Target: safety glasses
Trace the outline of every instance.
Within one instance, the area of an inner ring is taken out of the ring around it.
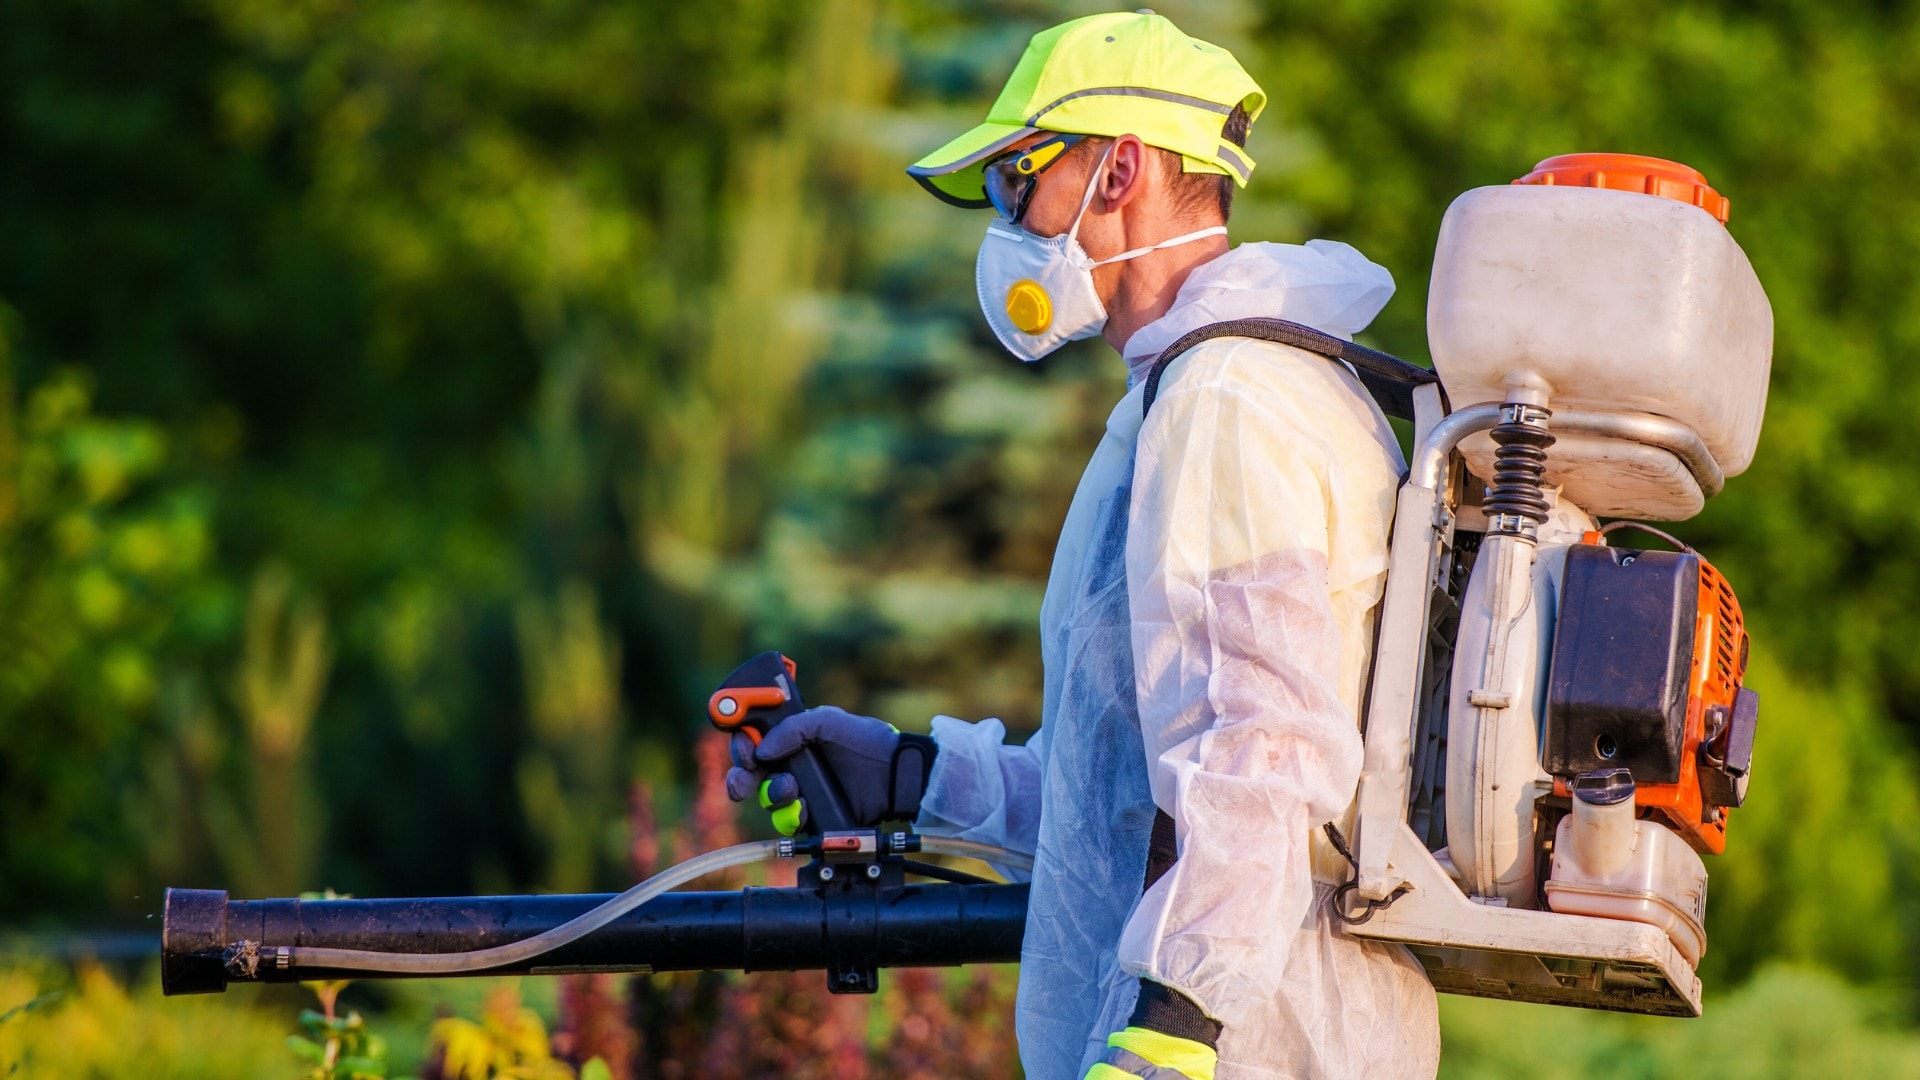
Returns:
[[[1018,224],[1026,212],[1037,183],[1038,176],[1060,160],[1064,154],[1086,136],[1077,134],[1061,134],[996,159],[985,166],[983,171],[985,192],[990,203],[1009,223]]]

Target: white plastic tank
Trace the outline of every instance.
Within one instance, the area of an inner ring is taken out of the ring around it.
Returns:
[[[1663,930],[1688,963],[1697,965],[1707,946],[1704,924],[1708,877],[1702,858],[1676,832],[1654,821],[1635,819],[1634,783],[1624,768],[1612,771],[1613,775],[1585,773],[1574,782],[1572,813],[1562,818],[1557,830],[1549,880],[1543,885],[1550,908],[1557,912],[1645,923]]]
[[[1441,225],[1428,304],[1428,328],[1433,361],[1453,407],[1506,400],[1516,389],[1543,395],[1548,408],[1651,413],[1680,422],[1698,434],[1726,476],[1741,473],[1752,461],[1766,401],[1773,332],[1770,304],[1748,260],[1726,228],[1727,201],[1686,165],[1632,155],[1578,154],[1549,159],[1512,186],[1473,189],[1454,200]],[[1705,496],[1673,454],[1653,447],[1569,433],[1550,452],[1547,483],[1561,486],[1563,497],[1595,514],[1674,520],[1697,513]],[[1472,472],[1484,478],[1491,472],[1492,444],[1483,433],[1462,446]]]

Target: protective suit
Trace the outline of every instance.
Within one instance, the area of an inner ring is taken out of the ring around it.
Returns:
[[[934,718],[938,746],[917,826],[1036,854],[1016,1016],[1022,1063],[1033,1080],[1079,1078],[1131,1015],[1141,975],[1181,991],[1222,1024],[1217,1077],[1428,1078],[1438,1069],[1435,992],[1403,948],[1345,937],[1328,917],[1328,897],[1346,869],[1317,828],[1348,813],[1363,757],[1357,722],[1368,671],[1373,612],[1383,588],[1393,501],[1403,464],[1390,428],[1350,372],[1332,361],[1273,343],[1240,339],[1206,341],[1172,364],[1143,423],[1141,377],[1158,352],[1191,328],[1239,315],[1274,315],[1348,337],[1366,325],[1392,295],[1391,277],[1344,244],[1246,244],[1194,271],[1167,314],[1129,340],[1130,391],[1117,405],[1075,495],[1056,552],[1041,616],[1045,676],[1042,728],[1025,746],[1007,745],[1000,722]],[[1178,861],[1143,895],[1142,886],[1156,806],[1174,819]]]

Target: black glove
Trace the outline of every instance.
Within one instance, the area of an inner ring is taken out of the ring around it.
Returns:
[[[791,773],[772,771],[768,766],[792,755],[806,745],[817,746],[847,798],[849,808],[859,825],[872,825],[884,820],[910,820],[916,817],[937,750],[930,736],[901,733],[882,720],[853,714],[831,705],[800,712],[775,726],[757,746],[743,731],[734,733],[729,747],[734,765],[727,774],[727,792],[735,802],[757,795],[760,806],[773,811],[774,824],[783,834],[793,835],[807,820],[797,781]]]

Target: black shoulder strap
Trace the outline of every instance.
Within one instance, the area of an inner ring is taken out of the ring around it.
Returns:
[[[1437,382],[1436,373],[1386,354],[1290,321],[1273,318],[1257,317],[1211,323],[1183,335],[1154,360],[1146,379],[1143,415],[1151,408],[1166,368],[1180,355],[1204,341],[1221,337],[1244,337],[1280,343],[1353,365],[1362,383],[1386,415],[1413,420],[1412,392],[1415,387]]]

